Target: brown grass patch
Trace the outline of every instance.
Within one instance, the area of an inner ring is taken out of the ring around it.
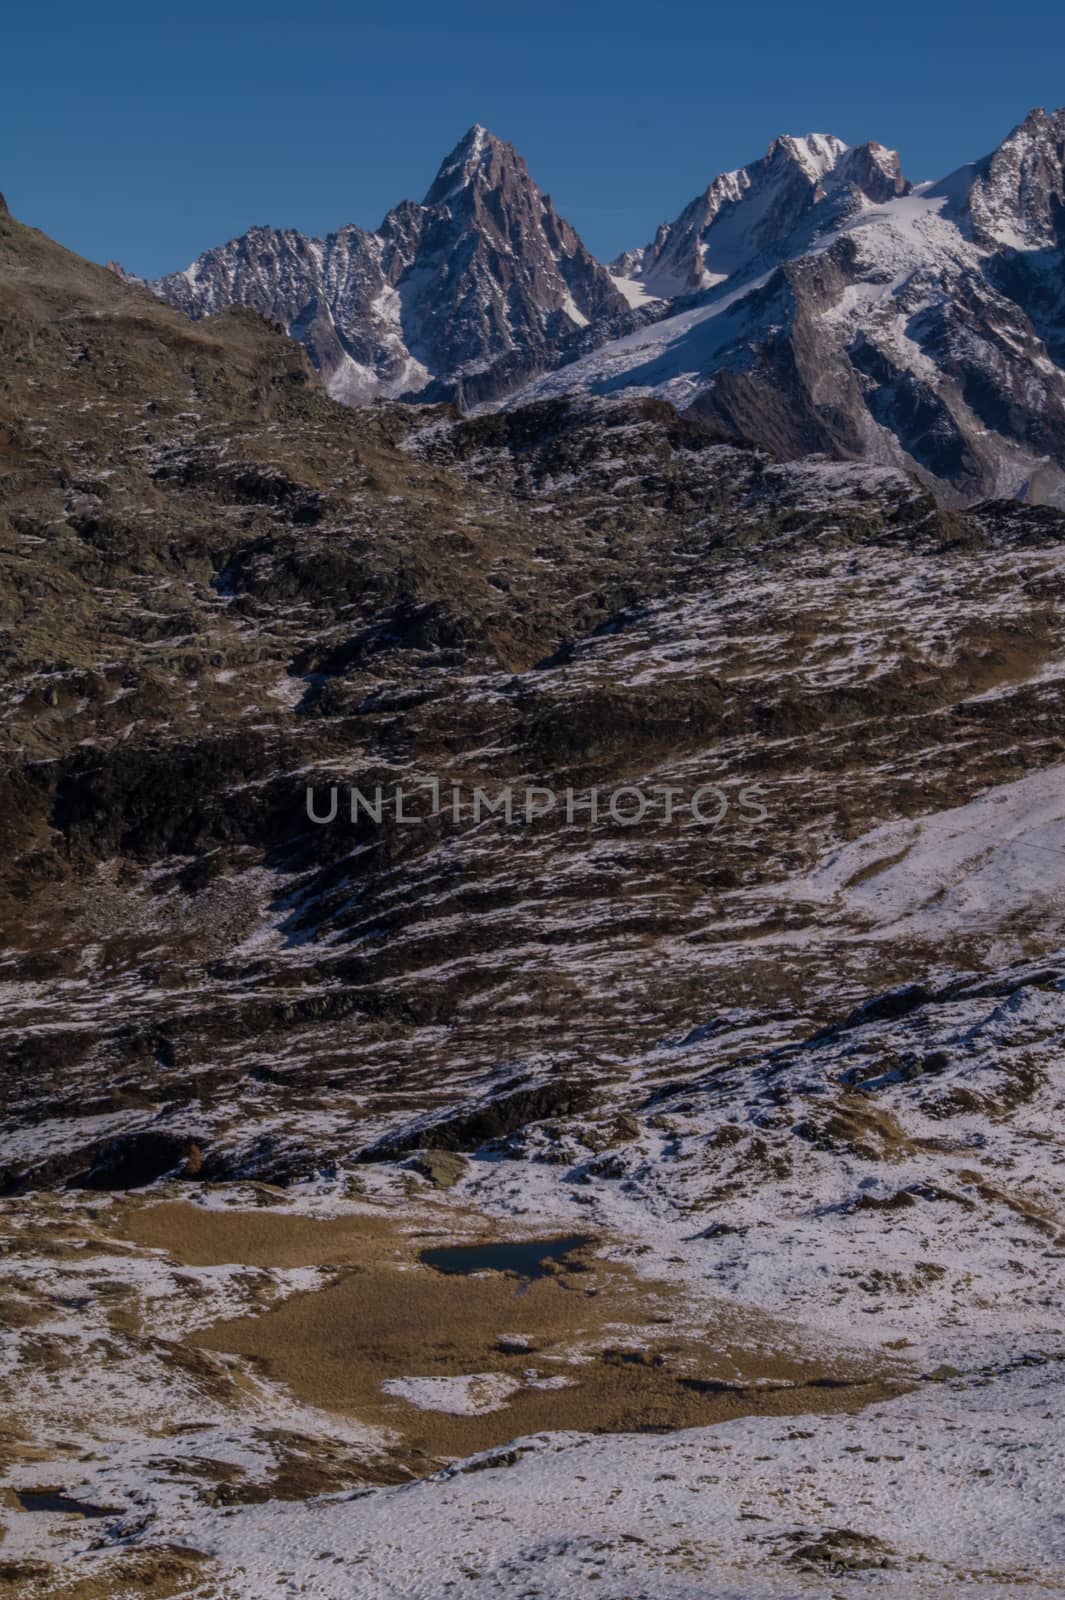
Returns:
[[[854,1408],[900,1391],[899,1373],[874,1370],[869,1357],[804,1350],[796,1331],[727,1306],[697,1313],[674,1285],[639,1279],[624,1265],[598,1259],[590,1247],[568,1259],[563,1269],[530,1283],[500,1272],[461,1276],[439,1273],[419,1263],[419,1248],[440,1241],[442,1220],[456,1228],[465,1219],[453,1212],[423,1213],[432,1235],[403,1235],[390,1218],[364,1213],[324,1220],[267,1212],[211,1212],[174,1202],[140,1208],[124,1222],[127,1236],[169,1251],[191,1266],[237,1261],[255,1265],[333,1265],[336,1280],[321,1290],[292,1297],[260,1314],[226,1321],[189,1336],[188,1346],[243,1355],[310,1405],[389,1430],[422,1472],[437,1461],[499,1446],[518,1435],[548,1430],[613,1431],[673,1430],[758,1412],[780,1415]],[[387,1379],[483,1374],[504,1374],[520,1386],[496,1409],[473,1417],[423,1409],[381,1389]],[[564,1376],[565,1388],[539,1389],[526,1380],[531,1369],[539,1379]],[[470,1218],[471,1226],[484,1238],[484,1221]],[[513,1335],[523,1335],[527,1348],[515,1348]]]
[[[292,1268],[306,1266],[354,1265],[391,1244],[399,1254],[404,1244],[393,1220],[370,1213],[358,1212],[326,1220],[273,1210],[214,1210],[178,1201],[144,1205],[130,1211],[121,1223],[121,1236],[141,1245],[166,1251],[191,1267],[237,1263],[257,1267]]]
[[[183,1596],[207,1595],[205,1566],[210,1560],[202,1552],[182,1546],[162,1545],[123,1552],[117,1556],[102,1555],[87,1559],[88,1570],[76,1578],[65,1577],[51,1564],[39,1561],[0,1562],[0,1597],[4,1600],[128,1600],[176,1600]]]

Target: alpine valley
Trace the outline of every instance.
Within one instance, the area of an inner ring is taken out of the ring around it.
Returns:
[[[785,136],[607,268],[591,256],[510,147],[475,127],[443,164],[424,201],[319,240],[261,227],[152,285],[84,260],[0,210],[0,1594],[13,1600],[575,1600],[1031,1600],[1065,1592],[1065,1130],[1065,113],[1034,112],[992,155],[941,182],[911,184],[888,149]]]

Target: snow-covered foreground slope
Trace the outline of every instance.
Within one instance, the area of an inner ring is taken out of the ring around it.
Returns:
[[[1065,1453],[1065,1182],[1065,950],[899,986],[804,1037],[786,1010],[716,1009],[688,1032],[612,1060],[593,1097],[486,1138],[504,1097],[493,1078],[416,1117],[395,1108],[388,1148],[288,1187],[169,1182],[141,1195],[36,1194],[0,1205],[7,1318],[0,1379],[7,1419],[4,1571],[31,1600],[53,1596],[59,1571],[110,1595],[187,1594],[222,1600],[305,1593],[326,1600],[464,1593],[628,1597],[924,1595],[964,1600],[1058,1592],[1065,1579],[1059,1488]],[[584,1241],[547,1279],[444,1276],[420,1258],[426,1244],[560,1238]],[[1054,789],[1048,772],[910,829],[914,861],[937,828],[954,842]],[[979,863],[938,850],[935,857],[987,931],[1006,936],[1017,907],[963,894]],[[898,871],[859,839],[852,852],[862,889]],[[792,886],[798,892],[840,871],[846,851]],[[828,921],[799,943],[836,944],[841,930]]]
[[[142,1595],[151,1563],[171,1562],[172,1592],[235,1600],[303,1593],[329,1600],[476,1592],[496,1596],[644,1595],[667,1600],[741,1596],[1038,1597],[1065,1584],[1060,1484],[1065,1466],[1061,1121],[1065,1081],[1065,956],[882,997],[819,1038],[766,1052],[764,1020],[722,1016],[619,1073],[592,1113],[543,1126],[474,1156],[456,1186],[432,1199],[402,1187],[403,1172],[371,1166],[354,1203],[334,1179],[279,1196],[243,1189],[203,1193],[201,1212],[180,1204],[74,1201],[7,1219],[4,1289],[14,1316],[1,1383],[15,1427],[7,1454],[6,1568],[26,1596],[49,1595],[55,1561],[109,1595]],[[437,1275],[411,1253],[422,1243],[486,1234],[495,1239],[582,1232],[581,1268],[538,1286],[488,1275],[455,1282],[458,1322],[443,1303],[434,1332],[414,1353],[405,1321]],[[714,1427],[580,1429],[581,1403],[600,1370],[629,1372],[725,1406]],[[359,1298],[388,1294],[388,1277],[406,1287],[376,1358],[388,1425],[353,1414],[343,1386],[316,1409],[305,1402],[318,1365],[363,1359]],[[447,1465],[410,1455],[409,1441],[435,1412],[439,1425],[494,1423],[492,1442]],[[280,1363],[241,1360],[248,1332],[288,1317],[301,1342],[295,1366],[278,1335],[264,1343]],[[512,1404],[532,1383],[551,1396],[553,1422],[530,1434]],[[48,1489],[94,1511],[90,1522],[57,1508],[18,1510],[12,1497]],[[545,1336],[539,1318],[553,1301],[590,1308],[564,1338]],[[608,1271],[635,1272],[636,1299],[598,1323],[591,1308],[616,1292]],[[888,1402],[853,1384],[861,1370],[891,1374],[902,1391]],[[278,1259],[326,1259],[326,1268],[262,1267],[264,1247]],[[787,1378],[772,1353],[806,1349]],[[494,1295],[495,1316],[480,1334],[482,1294]],[[652,1316],[633,1319],[643,1283]],[[384,1277],[373,1231],[386,1239]],[[32,1452],[20,1430],[37,1419]]]
[[[520,1441],[504,1460],[474,1463],[418,1484],[301,1504],[277,1503],[237,1510],[172,1511],[164,1523],[173,1540],[189,1540],[210,1559],[192,1570],[197,1594],[243,1600],[303,1593],[319,1600],[375,1600],[387,1594],[429,1600],[452,1594],[573,1600],[590,1592],[615,1600],[739,1600],[809,1596],[966,1597],[1041,1596],[1060,1592],[1065,1569],[1059,1490],[1065,1466],[1062,1435],[1050,1424],[1063,1399],[1060,1357],[1034,1353],[965,1378],[923,1386],[916,1394],[853,1416],[745,1420],[669,1437],[534,1437]],[[86,1571],[115,1572],[115,1560],[99,1553],[85,1561]],[[11,1555],[37,1545],[21,1529]]]
[[[1054,767],[996,789],[959,808],[908,821],[888,823],[837,851],[795,894],[828,903],[835,901],[888,937],[942,937],[967,927],[1008,926],[1012,922],[1035,918],[1050,926],[1058,917],[1065,895],[1065,768]]]
[[[1047,1413],[1060,1405],[1063,1387],[1057,1360],[991,1370],[972,1381],[944,1384],[856,1417],[805,1419],[794,1427],[760,1419],[667,1439],[534,1439],[515,1466],[464,1474],[359,1501],[323,1506],[309,1516],[257,1514],[211,1530],[207,1538],[229,1566],[245,1565],[247,1592],[269,1594],[282,1559],[323,1598],[398,1592],[426,1599],[448,1591],[555,1596],[644,1594],[670,1600],[819,1594],[877,1593],[894,1597],[1056,1592],[1065,1576],[1065,1538],[1057,1492],[1065,1472],[1065,1438],[1047,1427]],[[367,1549],[353,1573],[343,1553]],[[336,1550],[341,1562],[316,1561],[325,1549]]]

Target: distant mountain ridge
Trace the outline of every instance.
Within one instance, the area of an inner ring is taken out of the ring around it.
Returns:
[[[289,229],[257,228],[151,285],[156,294],[198,318],[237,303],[262,311],[306,345],[334,398],[358,404],[377,396],[511,405],[571,391],[607,395],[626,390],[660,396],[788,459],[813,451],[905,468],[953,502],[999,496],[1065,503],[1065,112],[1033,111],[992,154],[937,183],[911,184],[895,151],[874,142],[851,147],[832,135],[781,136],[751,165],[719,176],[648,244],[601,265],[534,182],[514,148],[475,125],[446,159],[421,204],[404,201],[371,234],[351,224],[320,240]]]
[[[678,292],[661,318],[528,385],[508,403],[521,404],[563,392],[653,394],[789,459],[813,452],[904,468],[956,504],[997,496],[1065,506],[1065,112],[1033,111],[991,155],[936,183],[910,184],[893,152],[874,144],[849,149],[823,136],[777,141],[763,162],[717,180],[646,248],[618,259],[613,269],[654,293]]]

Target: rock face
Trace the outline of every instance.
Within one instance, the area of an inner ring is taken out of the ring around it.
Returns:
[[[990,157],[977,165],[968,198],[968,216],[974,240],[985,247],[1022,250],[1060,249],[1065,241],[1065,109],[1051,114],[1036,108]]]
[[[416,1153],[410,1165],[436,1189],[448,1189],[454,1187],[468,1172],[468,1163],[463,1155],[450,1151],[430,1149]]]
[[[306,344],[335,398],[355,403],[375,395],[419,394],[424,400],[453,395],[469,401],[490,398],[565,357],[589,322],[607,329],[625,319],[629,306],[609,276],[537,187],[515,149],[476,125],[446,158],[421,205],[406,201],[390,211],[375,234],[350,224],[321,240],[294,231],[262,227],[202,256],[194,264],[151,285],[157,294],[197,318],[234,303],[254,307]]]

